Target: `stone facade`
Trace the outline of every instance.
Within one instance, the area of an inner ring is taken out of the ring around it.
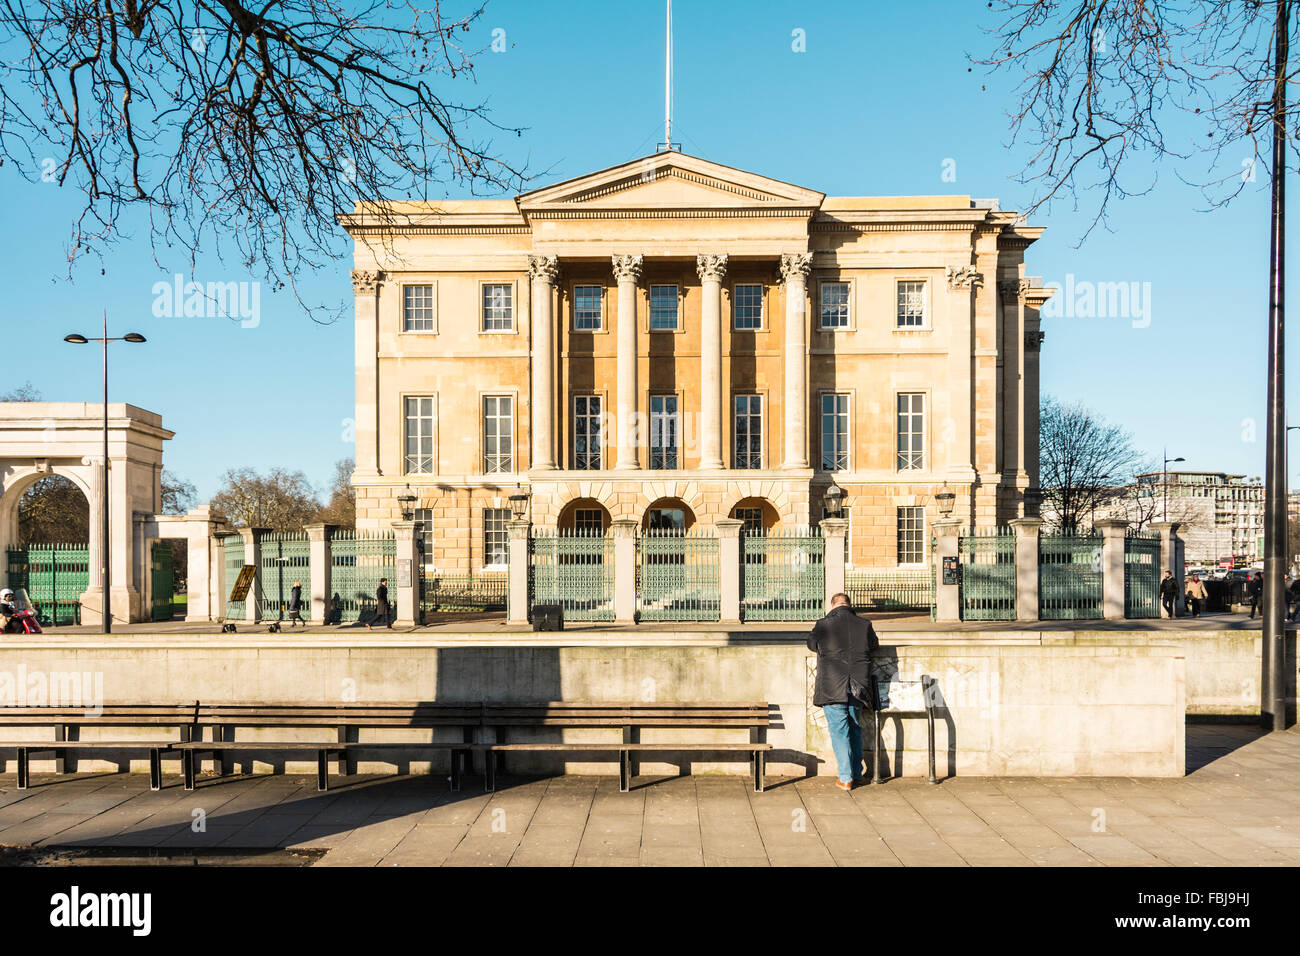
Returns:
[[[1042,232],[991,201],[964,197],[835,197],[674,152],[661,153],[502,201],[398,202],[360,206],[342,222],[355,241],[357,493],[358,527],[376,529],[401,516],[395,499],[409,488],[432,535],[426,559],[440,570],[479,571],[486,565],[485,521],[497,522],[517,487],[529,491],[534,524],[561,527],[630,518],[643,523],[652,507],[676,510],[690,527],[741,514],[770,528],[816,525],[830,480],[845,490],[852,565],[898,566],[902,507],[927,548],[935,494],[946,487],[957,495],[954,516],[968,524],[989,525],[1036,513],[1037,445],[1039,310],[1052,292],[1024,273],[1024,251]]]

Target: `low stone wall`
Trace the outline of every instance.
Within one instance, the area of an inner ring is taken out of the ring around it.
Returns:
[[[773,706],[770,771],[774,776],[835,772],[820,708],[811,706],[815,661],[798,634],[767,634],[752,642],[717,633],[679,634],[653,644],[597,635],[532,636],[462,635],[440,640],[397,636],[347,645],[336,637],[188,635],[168,638],[136,636],[9,642],[0,650],[0,703],[37,703],[32,688],[82,688],[85,704],[142,702],[364,702],[435,700],[769,701]],[[972,642],[884,645],[881,663],[904,679],[935,676],[943,704],[936,721],[939,774],[1173,776],[1184,773],[1185,650],[1164,643],[1118,640],[1109,643]],[[882,735],[884,755],[893,774],[925,774],[925,720],[888,718]],[[613,773],[616,764],[531,755],[510,755],[508,768],[520,772]],[[686,764],[646,760],[640,773],[746,773],[744,761],[690,761]],[[360,771],[445,772],[445,763],[391,757],[383,762],[360,761]],[[267,760],[236,758],[241,770],[311,772],[315,764],[266,754]],[[618,740],[618,731],[571,731],[568,739]],[[686,740],[736,740],[738,731],[697,731]],[[121,737],[121,730],[95,728],[91,720],[82,739]],[[682,734],[646,729],[640,738],[646,743]],[[112,760],[81,761],[81,770],[121,766]],[[538,729],[530,739],[557,739],[558,731]],[[54,762],[33,760],[33,770],[52,769]],[[169,773],[179,772],[179,760],[165,761]],[[303,730],[296,739],[324,739]]]

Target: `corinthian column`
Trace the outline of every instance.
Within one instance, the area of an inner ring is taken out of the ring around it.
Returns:
[[[554,377],[555,352],[552,290],[558,273],[557,256],[529,256],[528,258],[528,269],[531,280],[532,358],[533,398],[530,412],[532,425],[531,469],[552,470],[556,467],[554,451],[554,428],[555,400]]]
[[[382,464],[380,458],[380,433],[379,324],[378,301],[379,289],[386,276],[379,270],[353,270],[351,274],[355,299],[355,348],[356,414],[355,429],[356,461],[358,470],[364,474],[382,474]]]
[[[618,285],[617,341],[617,452],[616,469],[636,469],[640,467],[636,419],[637,397],[637,341],[636,310],[637,285],[643,269],[643,256],[639,255],[612,256],[613,271]]]
[[[701,368],[700,469],[722,469],[724,465],[721,455],[722,372],[721,347],[721,283],[725,273],[728,259],[727,255],[697,255],[697,271],[703,286],[701,338]]]
[[[806,422],[808,411],[806,354],[807,350],[807,307],[806,282],[811,263],[811,253],[797,253],[781,255],[780,270],[785,289],[785,331],[784,344],[785,360],[784,435],[785,451],[783,469],[806,469],[808,465],[808,446]]]

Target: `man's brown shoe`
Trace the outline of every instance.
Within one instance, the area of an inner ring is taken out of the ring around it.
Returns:
[[[836,786],[840,789],[846,791],[851,791],[853,788],[853,784],[850,782],[846,782],[836,779]]]

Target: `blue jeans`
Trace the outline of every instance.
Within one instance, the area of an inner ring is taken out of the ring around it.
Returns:
[[[839,780],[846,783],[861,780],[863,763],[861,719],[863,709],[859,706],[843,703],[822,705],[836,761]]]

